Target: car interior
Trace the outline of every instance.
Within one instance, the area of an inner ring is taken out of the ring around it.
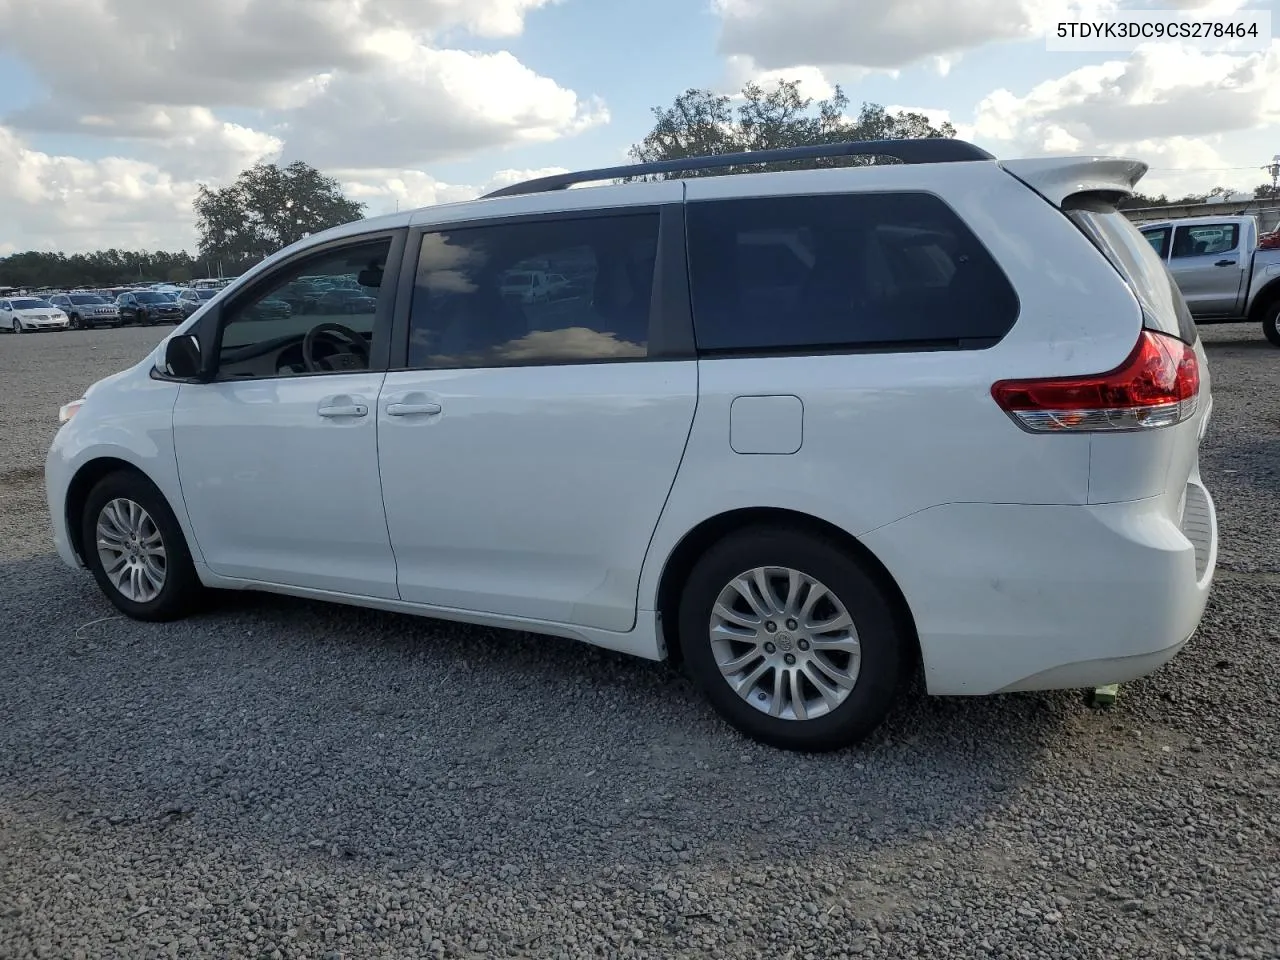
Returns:
[[[283,277],[277,274],[266,288],[259,287],[229,303],[219,351],[218,379],[248,379],[330,372],[348,372],[368,369],[373,328],[390,241],[380,242],[302,265]],[[360,289],[343,290],[343,296],[326,298],[316,285],[317,278],[344,278],[353,274]],[[299,278],[306,274],[317,295],[298,298]],[[261,309],[269,302],[272,309]]]

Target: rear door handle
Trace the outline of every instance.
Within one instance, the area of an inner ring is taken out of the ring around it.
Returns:
[[[434,402],[409,403],[405,402],[392,402],[387,405],[386,411],[389,416],[400,417],[418,415],[430,415],[439,414],[442,410],[441,404]]]
[[[1223,259],[1216,261],[1215,266],[1220,267],[1231,266],[1236,264],[1238,262],[1234,259]]]

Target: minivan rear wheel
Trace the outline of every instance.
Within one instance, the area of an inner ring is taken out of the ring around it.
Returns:
[[[1265,336],[1273,345],[1280,347],[1280,299],[1271,304],[1264,316],[1262,325]]]
[[[688,670],[715,708],[730,723],[750,738],[781,748],[811,752],[839,749],[864,739],[883,721],[898,689],[905,642],[891,606],[875,579],[841,545],[812,534],[783,528],[761,527],[735,532],[712,546],[693,568],[683,592],[679,612],[681,647]]]
[[[84,560],[104,593],[115,607],[131,618],[146,621],[166,621],[182,618],[195,610],[203,592],[181,529],[163,495],[147,478],[131,471],[117,471],[101,479],[88,494],[81,520],[81,541]]]

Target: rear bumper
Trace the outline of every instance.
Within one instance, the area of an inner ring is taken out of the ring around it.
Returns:
[[[1206,604],[1216,562],[1217,526],[1212,498],[1197,480],[1188,483],[1180,518],[1169,516],[1169,498],[1083,506],[955,504],[935,507],[876,530],[862,540],[884,562],[902,589],[915,620],[930,694],[970,695],[1029,690],[1080,688],[1127,681],[1148,674],[1176,655],[1198,626]]]

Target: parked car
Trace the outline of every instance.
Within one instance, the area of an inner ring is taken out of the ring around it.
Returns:
[[[305,314],[319,312],[319,303],[327,288],[308,280],[299,280],[290,283],[278,293],[278,298],[287,303],[294,314]]]
[[[890,710],[903,678],[919,666],[930,694],[964,695],[1104,685],[1145,675],[1176,655],[1199,625],[1215,570],[1218,537],[1213,501],[1200,478],[1198,450],[1213,408],[1206,356],[1185,303],[1158,255],[1116,206],[1147,170],[1139,160],[1076,157],[999,161],[969,143],[950,139],[854,143],[683,160],[677,173],[826,156],[885,155],[901,163],[565,188],[574,184],[674,172],[648,164],[548,177],[505,188],[478,202],[434,207],[325,230],[266,259],[131,369],[102,381],[62,409],[45,479],[58,553],[71,566],[87,566],[117,609],[142,621],[187,615],[207,588],[262,590],[572,638],[650,659],[681,661],[718,712],[747,735],[785,748],[827,750],[864,738]],[[302,277],[355,273],[377,310],[338,321],[257,320],[254,309]],[[567,257],[592,264],[591,295],[548,313],[502,298],[504,272],[541,259],[553,273]]]
[[[1280,348],[1280,244],[1259,237],[1257,221],[1253,216],[1210,216],[1142,224],[1140,228],[1143,235],[1166,262],[1198,324],[1237,322],[1260,323],[1267,340]]]
[[[533,270],[513,270],[504,275],[501,291],[503,296],[516,299],[523,303],[534,303],[557,299],[569,287],[569,283],[562,275]]]
[[[117,305],[96,294],[73,293],[57,295],[49,299],[51,303],[68,315],[70,325],[73,329],[90,328],[101,326],[120,326],[122,322]]]
[[[316,303],[317,312],[323,314],[360,314],[371,313],[376,309],[377,299],[367,295],[359,289],[344,288],[330,289],[321,294]]]
[[[177,298],[184,317],[188,317],[207,301],[212,299],[218,292],[218,288],[210,287],[204,287],[182,290]]]
[[[275,297],[261,299],[245,311],[245,319],[251,319],[261,321],[285,319],[291,316],[293,312],[289,304],[283,300]]]
[[[68,329],[70,324],[67,314],[45,299],[29,298],[0,299],[0,328],[19,334],[34,330],[51,329]]]
[[[123,322],[151,325],[161,322],[178,322],[184,319],[183,311],[176,300],[167,294],[153,291],[142,290],[122,293],[117,302],[120,315]]]

